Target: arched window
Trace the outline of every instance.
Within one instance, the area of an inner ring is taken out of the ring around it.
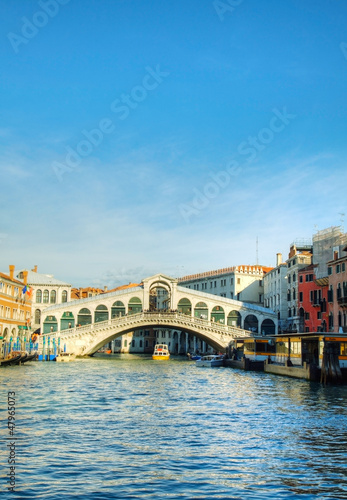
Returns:
[[[49,301],[49,292],[48,290],[44,290],[43,295],[43,303],[48,303]]]
[[[50,299],[50,303],[54,303],[52,304],[56,303],[56,291],[54,290],[51,291]]]
[[[40,324],[41,316],[41,311],[38,309],[36,309],[35,312],[35,324]]]
[[[62,303],[68,302],[67,301],[67,292],[68,291],[64,290],[62,292]]]
[[[42,301],[42,292],[40,289],[36,291],[36,303],[41,303]]]

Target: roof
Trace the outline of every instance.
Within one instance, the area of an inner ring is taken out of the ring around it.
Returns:
[[[236,273],[243,273],[247,274],[248,273],[252,274],[257,273],[258,275],[260,271],[265,274],[272,270],[274,267],[269,267],[258,265],[241,265],[210,271],[204,272],[192,275],[188,275],[177,279],[180,282],[185,281],[189,281],[204,278],[212,277],[225,274]]]
[[[38,273],[31,270],[21,269],[23,270],[16,271],[16,277],[18,278],[19,274],[24,271],[28,271],[27,283],[30,285],[51,285],[66,286],[71,287],[71,284],[56,279],[51,275]]]
[[[16,279],[17,278],[12,278],[8,275],[4,273],[0,272],[0,277],[1,277],[7,280],[15,283],[24,286],[23,282]]]
[[[122,290],[128,289],[136,287],[140,287],[141,286],[140,284],[130,283],[127,285],[123,285],[118,287],[108,291],[110,292]]]

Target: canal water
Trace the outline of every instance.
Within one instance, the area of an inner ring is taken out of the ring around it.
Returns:
[[[77,360],[70,363],[36,362],[17,367],[7,367],[0,370],[1,403],[6,402],[8,391],[15,392],[15,484],[15,494],[7,492],[8,454],[7,408],[1,404],[1,462],[0,498],[85,499],[282,499],[347,499],[347,387],[323,387],[319,384],[260,373],[244,372],[227,368],[199,368],[183,358],[172,359],[168,362],[154,362],[149,356],[120,355]]]

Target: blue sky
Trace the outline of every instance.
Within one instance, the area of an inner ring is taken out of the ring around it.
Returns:
[[[165,0],[31,0],[12,2],[0,0],[1,111],[0,140],[1,211],[0,228],[0,270],[6,271],[11,263],[18,268],[39,266],[39,270],[78,286],[112,286],[142,279],[157,272],[177,276],[241,264],[256,264],[256,238],[258,237],[258,262],[264,265],[274,265],[276,252],[288,253],[290,243],[297,238],[310,238],[317,230],[340,224],[346,212],[346,151],[347,3],[337,0],[263,0],[197,0],[169,2]]]

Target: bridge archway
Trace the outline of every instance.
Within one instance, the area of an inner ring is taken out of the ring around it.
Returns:
[[[142,311],[142,303],[141,299],[137,297],[134,297],[129,300],[128,309],[128,313],[129,315],[136,314]]]
[[[87,308],[82,308],[79,312],[77,317],[77,321],[78,325],[82,326],[87,325],[92,323],[92,318],[91,311]]]
[[[182,298],[178,303],[178,312],[187,315],[191,315],[192,305],[190,300],[186,298]]]
[[[259,325],[257,317],[254,315],[251,314],[247,315],[244,321],[244,328],[245,330],[249,330],[253,332],[258,332],[258,329]]]
[[[266,335],[275,335],[276,331],[275,323],[270,319],[266,319],[262,322],[261,327],[261,333],[263,333]]]
[[[113,303],[111,309],[111,317],[112,319],[117,317],[124,316],[126,313],[126,309],[124,303],[121,301],[117,301]]]
[[[152,282],[149,289],[149,311],[155,311],[166,310],[171,309],[172,295],[172,291],[171,284],[167,281],[161,278]]]
[[[199,302],[195,305],[194,310],[194,316],[203,319],[208,319],[208,306],[203,302]]]
[[[241,328],[241,314],[238,312],[240,311],[233,310],[228,314],[227,323],[230,326],[238,327]]]
[[[109,316],[108,308],[104,305],[98,305],[95,310],[94,315],[94,321],[95,323],[104,321],[108,320],[108,314]]]
[[[215,306],[212,310],[211,315],[211,321],[222,324],[225,324],[225,313],[223,307],[219,306]]]

